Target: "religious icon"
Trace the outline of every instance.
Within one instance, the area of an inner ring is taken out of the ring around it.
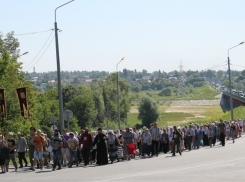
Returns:
[[[24,92],[20,92],[20,97],[21,99],[25,99],[26,97]]]
[[[71,150],[74,150],[75,148],[75,142],[73,141],[68,141],[68,145]]]

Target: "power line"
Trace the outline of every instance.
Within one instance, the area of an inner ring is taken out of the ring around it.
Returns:
[[[221,67],[226,65],[228,64],[223,64],[226,62],[222,62],[222,63],[215,65],[207,69],[201,70],[204,71],[216,68]],[[222,65],[221,66],[221,64],[222,64]]]
[[[50,31],[53,31],[55,29],[50,29],[48,30],[41,31],[28,33],[17,34],[13,34],[16,36],[29,35],[31,34],[42,33]]]
[[[26,70],[27,71],[28,71],[34,66],[35,66],[37,62],[38,64],[38,62],[42,57],[51,44],[55,36],[54,35],[52,39],[42,54],[40,58],[39,56],[39,59],[33,64],[35,65],[31,65],[33,66]]]
[[[29,67],[29,65],[33,64],[32,63],[37,57],[45,46],[48,41],[49,40],[51,35],[52,35],[53,31],[52,31],[49,36],[47,40],[45,42],[41,49],[31,62],[26,66],[25,66],[24,70],[25,69]]]
[[[245,67],[245,66],[238,65],[232,64],[230,64],[230,65],[242,67]]]

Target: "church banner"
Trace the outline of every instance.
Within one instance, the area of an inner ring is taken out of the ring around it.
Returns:
[[[5,89],[0,89],[0,107],[1,117],[6,119],[7,116],[6,103]]]
[[[19,101],[20,110],[21,112],[21,116],[23,117],[25,116],[25,112],[26,110],[28,117],[29,115],[29,111],[27,97],[27,88],[25,87],[21,88],[17,88],[16,90]]]

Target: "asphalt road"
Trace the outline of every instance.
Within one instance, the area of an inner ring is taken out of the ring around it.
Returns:
[[[0,174],[0,182],[14,182],[12,181],[20,182],[27,182],[31,181],[44,182],[50,181],[54,182],[59,181],[74,182],[78,181],[105,182],[114,181],[118,182],[127,181],[155,181],[153,182],[162,181],[172,181],[205,182],[234,181],[238,182],[239,181],[244,182],[245,164],[245,136],[236,140],[235,145],[229,140],[224,148],[219,145],[212,148],[207,147],[197,150],[193,150],[189,152],[183,152],[182,156],[177,154],[176,157],[172,157],[171,154],[162,154],[157,157],[143,159],[137,158],[131,161],[127,161],[101,166],[90,165],[86,167],[81,166],[72,168],[67,168],[57,171],[52,172],[51,169],[45,169],[41,171],[37,169],[35,172],[24,169],[14,173],[12,168],[7,174]]]

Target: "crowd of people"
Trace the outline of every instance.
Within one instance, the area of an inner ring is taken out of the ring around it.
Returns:
[[[183,151],[196,149],[207,146],[212,148],[218,141],[220,145],[225,146],[226,141],[231,139],[235,144],[235,139],[241,137],[241,133],[245,130],[245,120],[225,121],[221,120],[205,124],[197,124],[191,123],[187,126],[182,127],[168,126],[165,128],[159,128],[156,123],[151,124],[149,129],[144,126],[142,130],[138,130],[134,127],[115,131],[110,130],[105,131],[100,128],[96,131],[90,133],[88,128],[82,129],[79,134],[75,132],[68,132],[65,128],[60,135],[59,129],[54,130],[52,137],[48,138],[46,134],[42,133],[41,130],[37,130],[33,127],[30,128],[30,137],[24,138],[19,131],[15,141],[13,132],[9,132],[7,138],[0,134],[0,162],[2,173],[8,172],[11,160],[16,172],[20,168],[29,167],[29,169],[34,171],[39,168],[41,170],[45,167],[50,168],[54,171],[67,167],[71,168],[74,166],[94,164],[99,165],[106,165],[110,162],[112,164],[121,160],[130,160],[138,156],[143,158],[156,156],[160,153],[166,154],[171,153],[174,157],[178,152],[181,156]],[[29,154],[29,166],[25,153]],[[16,157],[18,154],[19,164],[17,164]]]

